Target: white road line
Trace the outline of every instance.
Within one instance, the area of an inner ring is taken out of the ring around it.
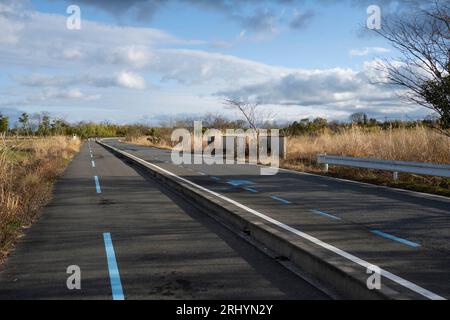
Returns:
[[[113,147],[113,148],[134,159],[149,166],[153,167],[167,174],[193,186],[201,190],[213,195],[238,207],[275,225],[280,228],[290,232],[307,240],[361,266],[366,269],[371,269],[378,268],[380,271],[382,276],[414,292],[432,300],[446,300],[445,298],[396,275],[349,253],[325,242],[308,234],[298,230],[270,217],[227,197],[206,188],[179,176],[158,166],[148,162],[126,152]]]
[[[271,196],[271,198],[280,202],[284,204],[291,204],[291,202],[282,198],[275,196]]]
[[[309,211],[312,212],[316,214],[330,218],[337,220],[341,220],[341,218],[337,216],[321,211],[316,209],[312,210]]]

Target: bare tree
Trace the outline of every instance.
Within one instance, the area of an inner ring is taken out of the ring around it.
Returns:
[[[367,114],[363,112],[357,112],[352,114],[351,114],[349,118],[352,123],[361,124],[366,124],[367,122]]]
[[[389,19],[385,19],[381,29],[375,31],[390,42],[402,54],[402,58],[393,61],[383,60],[377,67],[386,73],[386,79],[388,83],[405,88],[407,93],[403,95],[407,100],[416,103],[432,110],[439,115],[439,124],[438,129],[443,133],[450,136],[450,32],[450,6],[443,1],[435,0],[425,9],[419,9],[410,15],[394,16]]]
[[[203,122],[206,127],[213,128],[221,130],[228,129],[231,124],[229,120],[224,116],[218,113],[206,113],[203,117]]]
[[[225,99],[224,104],[226,108],[237,110],[239,112],[244,116],[250,128],[258,132],[258,129],[273,117],[272,113],[261,109],[257,103],[252,103],[241,101],[237,99]]]

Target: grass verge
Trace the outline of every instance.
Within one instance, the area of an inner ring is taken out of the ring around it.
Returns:
[[[364,128],[356,127],[343,130],[337,133],[327,131],[311,136],[300,136],[288,138],[287,144],[288,156],[280,165],[284,168],[311,173],[322,174],[321,167],[316,161],[317,154],[324,154],[355,157],[369,157],[387,160],[397,160],[423,162],[439,164],[450,164],[450,138],[440,134],[426,127],[418,126],[414,128],[401,128],[389,130],[382,130],[378,128]],[[404,173],[399,173],[399,180],[394,181],[392,173],[378,170],[362,169],[339,166],[330,166],[330,171],[325,175],[346,179],[393,187],[446,196],[450,196],[450,179]]]
[[[30,138],[14,138],[10,139],[0,135],[0,266],[15,243],[22,234],[24,229],[28,227],[38,218],[42,207],[46,205],[51,199],[53,185],[57,178],[61,175],[75,153],[79,151],[81,140],[64,137]]]

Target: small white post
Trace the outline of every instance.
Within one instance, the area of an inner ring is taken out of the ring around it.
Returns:
[[[329,169],[329,165],[328,163],[324,163],[323,166],[323,171],[326,173],[328,173]],[[326,156],[326,153],[324,153],[323,156]]]
[[[398,172],[393,172],[393,180],[396,181],[399,179]]]

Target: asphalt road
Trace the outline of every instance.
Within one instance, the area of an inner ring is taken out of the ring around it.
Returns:
[[[346,181],[327,177],[283,171],[274,176],[260,176],[260,167],[252,165],[222,165],[190,164],[176,165],[171,162],[170,151],[121,143],[116,140],[105,140],[106,143],[136,156],[171,172],[256,210],[289,226],[302,231],[357,257],[374,264],[435,294],[450,299],[450,199],[446,198]]]
[[[324,293],[287,270],[277,261],[269,257],[193,207],[143,173],[137,171],[95,143],[85,143],[55,187],[53,200],[43,211],[41,219],[26,232],[0,272],[0,299],[224,299],[329,299]],[[81,290],[69,290],[66,283],[69,276],[65,271],[74,264],[81,269]],[[163,151],[138,148],[149,158]]]

